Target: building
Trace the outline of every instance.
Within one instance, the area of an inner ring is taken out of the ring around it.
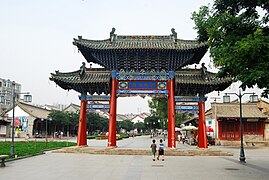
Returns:
[[[9,118],[5,115],[6,116],[2,115],[4,116],[0,116],[0,137],[6,137],[9,133],[10,135],[10,124],[12,120],[13,119]]]
[[[240,108],[239,103],[235,101],[230,103],[215,103],[217,102],[212,103],[212,108],[206,112],[206,117],[210,119],[216,123],[214,128],[216,134],[216,138],[219,139],[222,145],[239,145],[240,141]],[[267,140],[266,137],[266,133],[265,126],[268,121],[268,115],[264,114],[257,105],[257,103],[252,103],[246,102],[248,103],[242,103],[242,126],[243,138],[246,143],[250,142],[255,145],[255,143],[261,143]]]
[[[130,120],[134,123],[138,123],[140,122],[144,123],[145,118],[149,116],[149,114],[145,113],[140,113],[142,114],[137,114]]]
[[[43,121],[47,119],[49,114],[51,111],[40,107],[35,106],[19,101],[18,101],[15,106],[14,127],[15,125],[15,137],[25,137],[27,133],[31,137],[35,136],[37,134],[45,134],[45,131],[41,131],[42,127],[45,123],[41,121]],[[6,111],[6,122],[8,122],[9,123],[5,123],[6,128],[6,136],[10,136],[11,134],[11,129],[10,131],[13,112],[13,107]],[[4,129],[3,127],[0,129]],[[4,136],[4,131],[3,134]]]
[[[63,110],[64,112],[68,112],[79,113],[80,111],[80,106],[72,103],[70,104],[65,108]]]
[[[0,78],[0,114],[1,114],[8,109],[12,107],[12,103],[13,101],[12,96],[13,98],[13,90],[15,90],[15,93],[21,93],[21,85],[13,81],[7,80]],[[21,97],[18,95],[17,99],[19,99]]]
[[[258,108],[265,114],[269,116],[269,102],[267,98],[267,100],[263,99],[260,99],[258,103],[257,104]],[[268,143],[269,141],[269,122],[267,122],[269,121],[265,122],[265,139]]]

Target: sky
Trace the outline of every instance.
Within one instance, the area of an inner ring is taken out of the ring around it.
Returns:
[[[89,0],[14,0],[0,1],[0,68],[0,78],[9,79],[22,85],[22,92],[29,92],[33,95],[33,104],[56,104],[54,103],[67,104],[74,103],[79,105],[78,93],[72,90],[68,91],[62,89],[53,82],[49,80],[50,74],[58,70],[61,72],[68,72],[78,70],[82,62],[86,62],[86,67],[90,66],[72,43],[73,39],[80,35],[87,39],[99,40],[108,38],[112,27],[116,28],[116,34],[121,35],[167,35],[171,34],[171,28],[175,28],[179,39],[194,40],[197,36],[197,32],[193,29],[194,23],[191,19],[191,13],[198,10],[201,5],[213,4],[211,0],[190,0],[186,1],[172,0],[106,0],[93,1]],[[118,98],[117,108],[117,112],[122,114],[131,113],[149,112],[148,105],[149,96],[144,99],[137,97],[130,97],[128,98]],[[224,92],[238,92],[238,82],[230,87]],[[212,101],[212,97],[216,97],[218,93],[214,92],[208,95],[207,108]],[[203,58],[200,63],[204,62],[208,67],[210,60],[208,52]],[[251,89],[247,91],[260,93],[262,91],[255,89]],[[218,71],[209,67],[208,70],[214,72]]]

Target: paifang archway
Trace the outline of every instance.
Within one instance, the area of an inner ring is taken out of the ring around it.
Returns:
[[[193,97],[198,98],[197,102],[199,106],[198,148],[207,148],[207,144],[205,124],[205,94],[215,90],[220,91],[226,89],[232,82],[232,78],[219,79],[215,74],[207,71],[203,63],[201,69],[189,69],[184,67],[187,65],[198,64],[206,52],[208,47],[205,43],[200,43],[193,40],[182,40],[177,38],[176,32],[172,28],[172,34],[164,36],[135,36],[121,36],[115,34],[115,28],[113,28],[110,34],[110,38],[103,40],[93,40],[83,39],[80,35],[73,43],[79,50],[89,63],[95,63],[100,65],[104,68],[86,68],[85,62],[77,71],[66,73],[62,73],[58,71],[51,73],[50,79],[62,88],[66,90],[73,89],[81,94],[81,104],[77,145],[82,146],[87,145],[86,134],[86,111],[88,100],[94,93],[110,95],[110,110],[108,147],[116,147],[116,113],[117,97],[121,95],[136,94],[166,95],[168,99],[168,148],[176,148],[175,125],[175,97]]]

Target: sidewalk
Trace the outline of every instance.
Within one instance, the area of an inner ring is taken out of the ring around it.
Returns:
[[[229,151],[235,154],[232,156],[165,156],[165,161],[152,161],[150,155],[111,155],[89,154],[59,153],[55,153],[47,152],[46,154],[29,158],[8,162],[5,168],[0,168],[0,180],[5,179],[14,180],[18,179],[37,180],[59,180],[63,179],[68,180],[72,180],[76,179],[83,180],[101,180],[106,179],[111,180],[126,179],[130,180],[134,179],[136,180],[177,179],[192,179],[196,180],[227,179],[231,180],[244,179],[250,179],[254,180],[259,179],[268,179],[269,173],[269,147],[245,149],[247,163],[243,164],[239,163],[239,148],[212,147],[208,149],[220,148],[223,151]],[[148,150],[152,139],[146,136],[117,141],[118,149],[125,149]],[[88,140],[89,148],[95,148],[106,149],[107,140]],[[176,149],[189,150],[195,149],[197,147],[180,144]],[[76,142],[76,139],[71,140]]]
[[[64,148],[59,150],[55,150],[54,152],[61,153],[77,153],[98,154],[121,155],[146,155],[150,156],[151,152],[150,144],[151,144],[153,139],[155,139],[158,146],[159,141],[163,137],[158,137],[150,138],[150,136],[138,136],[132,139],[132,137],[118,141],[117,142],[117,148],[111,148],[107,147],[107,140],[95,140],[95,139],[87,141],[88,146],[78,147],[72,147]],[[165,155],[168,156],[229,156],[234,155],[231,153],[223,152],[219,149],[216,148],[200,149],[195,146],[191,146],[187,144],[178,143],[176,148],[173,149],[167,148],[167,141],[168,140],[164,141],[165,147]]]

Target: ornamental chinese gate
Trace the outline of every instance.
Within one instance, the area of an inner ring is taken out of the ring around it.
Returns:
[[[176,31],[172,28],[172,34],[165,36],[122,36],[115,34],[115,27],[110,33],[110,38],[103,40],[92,40],[84,39],[80,36],[72,42],[79,50],[89,63],[97,63],[104,68],[86,68],[85,62],[77,71],[66,73],[56,72],[51,74],[51,80],[65,90],[73,89],[81,94],[81,104],[77,145],[82,146],[87,145],[86,134],[86,114],[87,104],[90,100],[95,101],[97,99],[91,99],[94,93],[110,95],[109,99],[109,126],[108,147],[116,147],[116,118],[117,96],[145,95],[158,96],[165,96],[168,100],[168,148],[176,148],[175,125],[175,116],[177,96],[191,96],[196,97],[199,95],[197,103],[199,107],[199,123],[198,132],[199,138],[198,147],[203,148],[207,148],[205,125],[205,94],[217,90],[223,90],[231,84],[232,80],[231,78],[220,79],[212,73],[207,71],[203,63],[201,69],[184,69],[183,67],[190,64],[199,63],[201,59],[207,51],[207,47],[205,43],[200,43],[196,41],[178,39]],[[104,108],[108,109],[108,105],[96,105],[96,108]],[[95,106],[91,105],[89,107],[93,108]]]
[[[190,111],[199,111],[199,115],[198,132],[198,147],[208,148],[208,141],[206,135],[206,127],[205,108],[205,104],[206,98],[203,96],[199,97],[187,96],[176,96],[175,98],[175,102],[177,103],[181,102],[188,103],[197,103],[197,105],[176,105],[175,109],[177,110]]]

